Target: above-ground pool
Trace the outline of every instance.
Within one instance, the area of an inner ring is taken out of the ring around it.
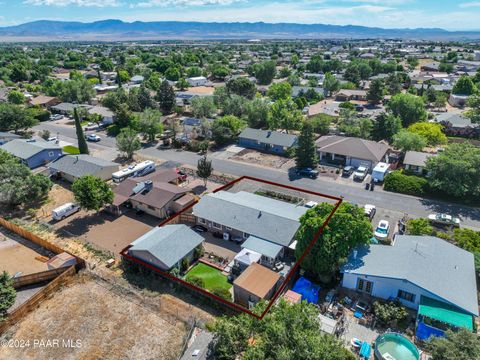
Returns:
[[[409,340],[401,334],[393,333],[387,333],[378,337],[375,343],[375,358],[379,360],[419,360],[419,352],[415,345]]]

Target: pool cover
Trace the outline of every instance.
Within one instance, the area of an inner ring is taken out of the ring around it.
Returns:
[[[312,284],[311,281],[310,281],[303,277],[300,277],[296,282],[293,287],[292,289],[293,291],[302,295],[302,300],[306,300],[307,302],[317,304],[318,302],[318,293],[320,289],[320,286]]]
[[[422,340],[422,341],[426,340],[432,336],[439,337],[443,337],[445,333],[441,330],[431,327],[427,325],[422,322],[419,322],[417,326],[416,335],[417,339]]]

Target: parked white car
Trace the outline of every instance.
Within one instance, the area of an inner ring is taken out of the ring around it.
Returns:
[[[376,212],[376,208],[375,205],[367,204],[366,204],[364,208],[364,212],[365,216],[366,216],[371,220],[372,220]]]
[[[374,234],[375,238],[380,239],[378,240],[383,240],[387,239],[389,232],[389,222],[385,220],[381,220],[375,230]]]
[[[362,181],[364,180],[368,173],[368,168],[364,166],[359,166],[356,170],[353,175],[353,179],[355,180]]]
[[[57,208],[52,211],[52,218],[57,221],[59,221],[79,211],[80,210],[80,206],[76,204],[72,203],[67,203]]]
[[[101,139],[101,137],[95,134],[90,134],[86,136],[87,141],[96,142],[100,141]]]
[[[459,227],[460,225],[460,219],[447,214],[431,214],[427,217],[431,222],[436,223],[441,225],[445,225]]]

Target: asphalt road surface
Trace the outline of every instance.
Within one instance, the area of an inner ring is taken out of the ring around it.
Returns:
[[[314,180],[305,178],[292,179],[287,172],[277,169],[272,169],[226,159],[218,159],[212,156],[212,166],[216,172],[241,176],[245,175],[259,178],[283,184],[296,186],[313,191],[336,196],[343,196],[345,200],[361,205],[372,204],[380,208],[405,213],[413,217],[425,217],[431,213],[446,213],[460,217],[463,226],[480,229],[480,208],[472,207],[435,200],[425,199],[412,196],[387,192],[379,189],[373,191],[367,191],[355,184],[344,184],[320,178]],[[192,152],[173,150],[175,149],[161,150],[153,147],[141,149],[139,153],[164,160],[194,166],[196,165],[200,156]],[[33,129],[37,130],[48,129],[54,137],[57,133],[63,141],[77,142],[74,126],[61,125],[50,122],[44,122]],[[90,148],[102,152],[112,160],[116,155],[116,146],[114,137],[108,137],[103,133],[98,133],[103,139],[98,143],[89,143]]]

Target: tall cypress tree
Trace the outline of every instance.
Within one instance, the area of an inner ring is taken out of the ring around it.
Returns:
[[[157,92],[156,100],[157,100],[162,111],[167,114],[171,113],[176,103],[176,99],[175,94],[173,87],[169,84],[167,80],[166,80],[161,83],[160,87]]]
[[[206,187],[208,178],[211,176],[213,170],[212,166],[212,162],[211,160],[207,160],[207,155],[205,154],[202,158],[198,160],[196,175],[204,180],[205,189]]]
[[[314,135],[311,123],[304,121],[302,128],[301,133],[298,138],[298,146],[296,150],[296,163],[297,167],[302,168],[308,167],[315,168],[318,163],[318,158],[316,150]]]
[[[89,150],[88,147],[83,130],[81,126],[80,120],[78,115],[77,108],[74,108],[74,118],[75,122],[76,132],[78,143],[78,147],[80,154],[89,154]]]

